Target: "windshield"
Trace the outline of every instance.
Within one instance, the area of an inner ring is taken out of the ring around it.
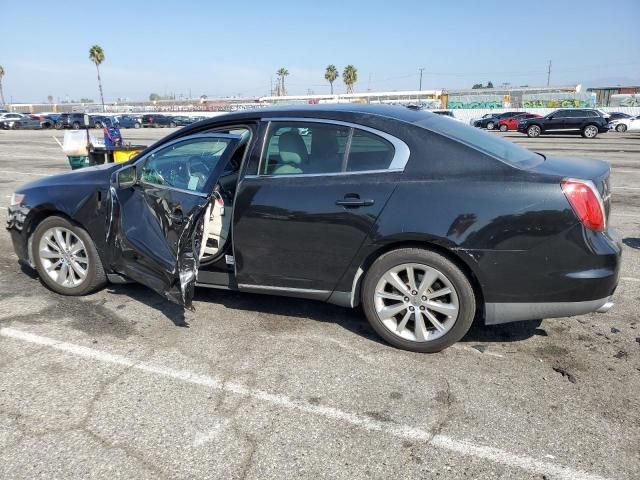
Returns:
[[[545,157],[513,143],[498,136],[487,133],[479,129],[471,127],[460,122],[444,121],[435,117],[417,121],[416,124],[453,139],[500,160],[515,167],[524,169],[533,167],[543,162]]]

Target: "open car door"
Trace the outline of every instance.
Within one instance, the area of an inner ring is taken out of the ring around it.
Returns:
[[[113,173],[110,190],[111,202],[107,228],[108,262],[113,270],[151,288],[173,302],[190,308],[199,264],[200,243],[202,239],[202,220],[217,181],[238,145],[240,137],[235,135],[205,133],[188,136],[173,140],[144,155],[133,163]]]

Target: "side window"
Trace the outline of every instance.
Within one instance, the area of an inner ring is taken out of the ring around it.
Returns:
[[[558,111],[552,115],[554,119],[566,118],[567,116],[567,112],[565,111]]]
[[[383,170],[388,169],[393,159],[395,151],[393,145],[386,140],[374,134],[362,130],[354,129],[349,152],[346,171],[352,172],[372,170]]]
[[[170,145],[150,154],[144,161],[141,174],[141,179],[143,183],[182,189],[202,193],[209,177],[231,142],[229,138],[196,138]]]
[[[260,168],[260,175],[280,175],[303,174],[336,173],[343,171],[343,162],[350,131],[349,127],[311,122],[273,122],[267,133],[267,140]]]

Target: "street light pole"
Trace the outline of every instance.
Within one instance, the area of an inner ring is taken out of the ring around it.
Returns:
[[[422,89],[422,84],[423,70],[426,68],[422,67],[424,68],[419,68],[420,75],[419,84],[419,91],[423,90]]]

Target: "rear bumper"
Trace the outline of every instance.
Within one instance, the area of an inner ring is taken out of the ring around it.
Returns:
[[[485,304],[485,323],[488,325],[500,324],[526,320],[567,317],[586,314],[594,312],[605,313],[613,307],[613,302],[610,297],[600,299],[578,302],[559,302],[537,303],[489,303]]]

